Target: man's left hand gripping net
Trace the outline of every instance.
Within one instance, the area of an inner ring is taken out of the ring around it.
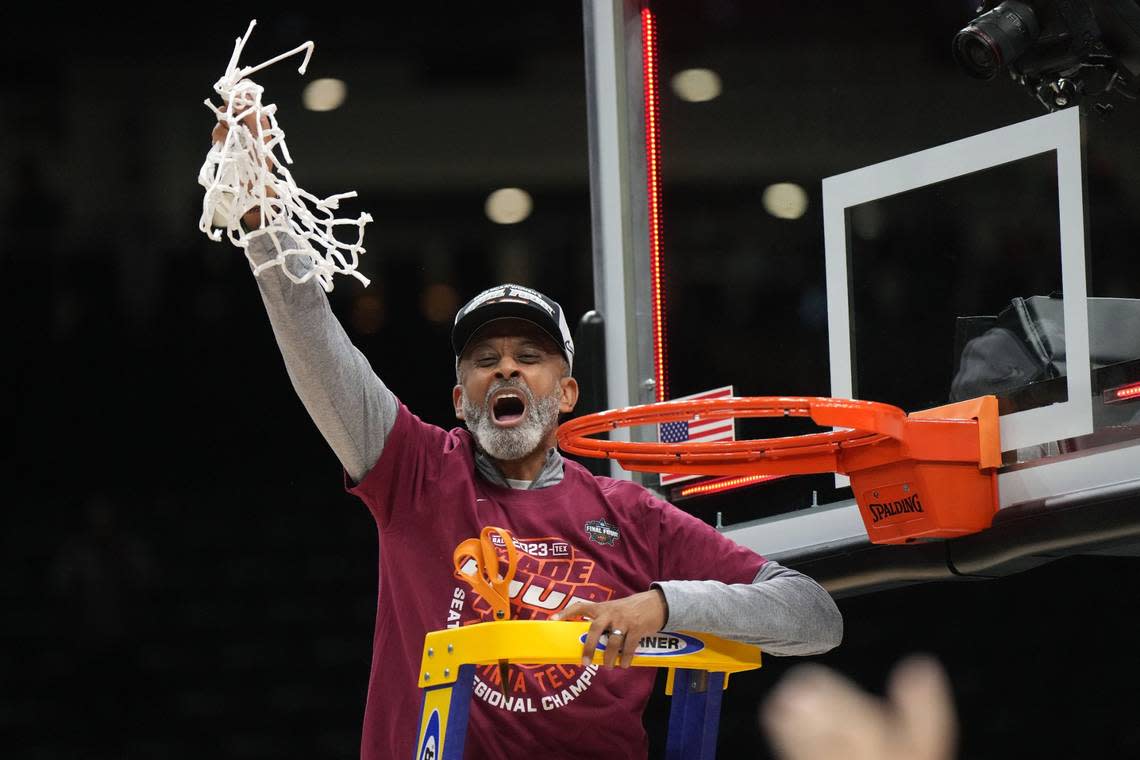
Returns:
[[[244,36],[238,39],[225,73],[213,86],[224,103],[219,109],[207,99],[204,104],[229,126],[224,142],[214,144],[199,173],[199,183],[206,189],[198,228],[215,241],[221,240],[224,229],[232,243],[244,250],[256,275],[276,265],[294,282],[301,283],[315,277],[327,292],[333,290],[332,277],[337,273],[351,275],[367,286],[370,282],[357,269],[366,224],[372,221],[371,215],[362,212],[356,220],[335,217],[341,199],[357,196],[355,190],[320,199],[297,186],[285,164],[293,163],[275,115],[276,104],[262,105],[263,88],[247,78],[251,73],[305,50],[305,58],[298,72],[304,74],[314,46],[311,41],[257,66],[238,68],[238,60],[255,24],[252,20]],[[270,233],[277,256],[258,265],[249,254],[249,244],[255,237]],[[241,216],[256,206],[261,212],[261,227],[247,232],[241,225]],[[334,236],[336,227],[357,226],[356,242],[343,243]],[[305,274],[297,276],[286,263],[290,256],[310,257],[312,266],[296,268]],[[247,121],[254,125],[254,132],[246,125]]]

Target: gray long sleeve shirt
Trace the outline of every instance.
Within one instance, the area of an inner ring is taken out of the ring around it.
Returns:
[[[315,280],[299,284],[289,279],[278,267],[268,268],[256,279],[290,379],[305,408],[353,481],[360,482],[379,458],[397,417],[398,401],[375,373],[366,358],[352,343],[333,313],[323,290]],[[842,637],[842,619],[830,595],[812,579],[769,560],[750,584],[729,585],[713,581],[662,581],[655,584],[664,594],[668,607],[668,629],[698,630],[755,644],[777,656],[817,654],[837,646]],[[552,448],[540,474],[528,487],[543,488],[562,480],[562,456]],[[248,251],[255,264],[265,261],[277,254],[268,233],[252,238]],[[491,459],[478,453],[475,465],[481,476],[498,485],[509,485]],[[290,256],[286,265],[294,276],[301,278],[310,266],[305,256]],[[284,235],[279,241],[283,249],[294,246]]]

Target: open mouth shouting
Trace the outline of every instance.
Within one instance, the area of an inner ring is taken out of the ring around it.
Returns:
[[[522,422],[526,415],[527,407],[526,394],[519,389],[511,388],[503,388],[493,392],[488,404],[491,411],[491,418],[495,425],[504,428],[514,427]]]
[[[535,452],[557,425],[561,394],[558,388],[553,389],[551,395],[537,398],[522,381],[513,379],[498,382],[489,389],[482,404],[473,403],[463,388],[462,405],[465,422],[481,448],[494,459],[505,461],[518,460]]]

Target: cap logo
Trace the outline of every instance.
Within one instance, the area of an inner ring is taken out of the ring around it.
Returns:
[[[508,287],[499,287],[488,290],[472,299],[462,311],[457,315],[456,322],[458,322],[460,317],[470,312],[486,301],[497,297],[501,297],[506,294]]]
[[[547,312],[551,317],[555,317],[555,310],[540,293],[531,289],[515,285],[506,285],[490,289],[472,299],[463,310],[457,314],[456,321],[488,301],[505,298],[513,298],[523,303],[529,303],[539,306]]]
[[[515,297],[540,306],[552,316],[554,316],[554,310],[543,296],[536,291],[520,286],[504,286],[503,297]]]

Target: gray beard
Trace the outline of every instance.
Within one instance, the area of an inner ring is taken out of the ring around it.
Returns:
[[[468,397],[466,388],[463,389],[461,401],[466,424],[481,449],[494,459],[504,461],[520,460],[531,454],[542,445],[549,433],[557,423],[561,395],[559,387],[549,396],[537,399],[526,385],[518,381],[498,381],[490,387],[481,405],[475,405]],[[500,428],[492,422],[489,400],[494,393],[507,387],[518,391],[526,397],[526,409],[522,423],[510,428]]]

